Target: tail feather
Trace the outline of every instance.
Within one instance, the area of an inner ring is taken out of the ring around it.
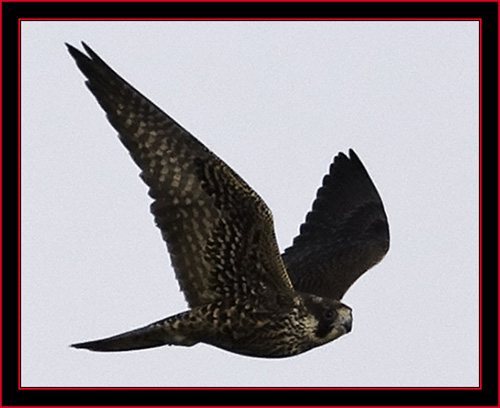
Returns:
[[[106,338],[87,342],[73,344],[70,346],[79,349],[87,349],[93,351],[100,351],[104,352],[113,351],[126,351],[150,348],[166,345],[176,345],[191,346],[199,342],[178,330],[173,323],[180,315],[176,315],[134,330]]]

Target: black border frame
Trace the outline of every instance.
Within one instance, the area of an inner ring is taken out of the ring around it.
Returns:
[[[482,96],[482,135],[481,145],[487,146],[481,153],[481,170],[485,161],[498,161],[498,2],[312,2],[308,3],[260,2],[245,3],[219,2],[214,3],[202,2],[107,3],[101,2],[2,2],[2,9],[2,160],[2,187],[3,195],[2,216],[8,213],[13,201],[7,192],[13,183],[8,183],[10,159],[17,139],[12,135],[18,128],[19,89],[13,78],[19,76],[19,19],[80,19],[157,18],[222,19],[226,18],[263,19],[351,18],[362,19],[480,19],[482,30]],[[498,276],[490,271],[482,277],[482,304],[481,389],[434,389],[424,388],[402,389],[323,389],[311,394],[312,389],[135,389],[28,389],[19,387],[19,365],[17,360],[19,343],[18,317],[14,312],[14,304],[19,305],[18,290],[19,281],[11,266],[5,266],[2,276],[2,406],[56,406],[67,405],[90,406],[102,405],[129,406],[138,401],[147,406],[170,405],[202,405],[221,406],[234,405],[259,406],[264,404],[298,406],[304,404],[330,406],[334,405],[357,406],[361,405],[392,406],[397,405],[498,406]],[[18,224],[18,251],[8,249],[15,241],[7,233],[8,226],[4,224],[2,230],[3,254],[18,253],[18,265],[20,261],[20,229]],[[488,225],[498,225],[488,212]],[[485,200],[497,204],[498,194]],[[21,202],[18,176],[18,217]],[[499,177],[490,170],[488,176]],[[2,257],[2,267],[6,262],[6,257]],[[21,160],[17,142],[18,159]],[[494,298],[497,306],[492,308]]]

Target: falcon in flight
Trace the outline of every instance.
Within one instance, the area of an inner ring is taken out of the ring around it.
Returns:
[[[381,199],[365,168],[353,149],[347,155],[340,153],[335,157],[293,244],[280,255],[275,235],[271,211],[262,199],[242,178],[191,134],[113,71],[89,46],[82,42],[86,55],[67,43],[69,52],[86,78],[86,84],[105,112],[109,121],[141,171],[140,176],[147,185],[152,199],[151,211],[168,249],[176,276],[189,306],[188,310],[134,330],[103,339],[75,344],[71,346],[96,351],[125,351],[169,345],[190,346],[202,342],[242,355],[271,358],[293,356],[336,339],[351,330],[352,321],[351,308],[340,302],[347,290],[363,273],[381,260],[389,249],[389,232],[387,219]]]

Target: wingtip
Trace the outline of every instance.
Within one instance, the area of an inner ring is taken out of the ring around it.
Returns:
[[[355,151],[351,148],[349,148],[348,154],[349,152],[349,157],[352,161],[354,159],[359,161],[359,158]]]
[[[74,46],[66,42],[65,43],[66,46],[68,50],[73,57],[79,57],[83,56],[87,58],[90,58],[88,57],[89,55],[93,60],[96,55],[96,53],[83,41],[81,41],[81,44],[84,50],[88,55],[85,55],[84,53]]]
[[[334,158],[333,163],[337,162],[348,161],[349,159],[349,157],[343,152],[338,152],[336,156]]]
[[[64,43],[68,50],[71,54],[76,51],[78,51],[74,46],[66,42]]]
[[[358,156],[355,151],[351,148],[349,148],[347,154],[343,153],[345,152],[340,152],[335,156],[334,161],[336,161],[340,160],[348,162],[351,161],[357,161],[359,162],[360,160]]]
[[[81,60],[84,58],[88,59],[88,57],[77,48],[74,46],[70,44],[65,42],[67,49],[70,54],[76,61]]]
[[[84,49],[88,54],[88,55],[92,57],[96,53],[83,41],[81,41],[81,44]]]

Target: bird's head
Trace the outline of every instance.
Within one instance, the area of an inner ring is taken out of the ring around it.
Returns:
[[[352,317],[351,308],[345,305],[339,301],[334,299],[322,297],[310,294],[301,294],[305,304],[312,317],[313,325],[313,334],[318,345],[326,343],[336,339],[341,336],[351,331],[352,323]]]

